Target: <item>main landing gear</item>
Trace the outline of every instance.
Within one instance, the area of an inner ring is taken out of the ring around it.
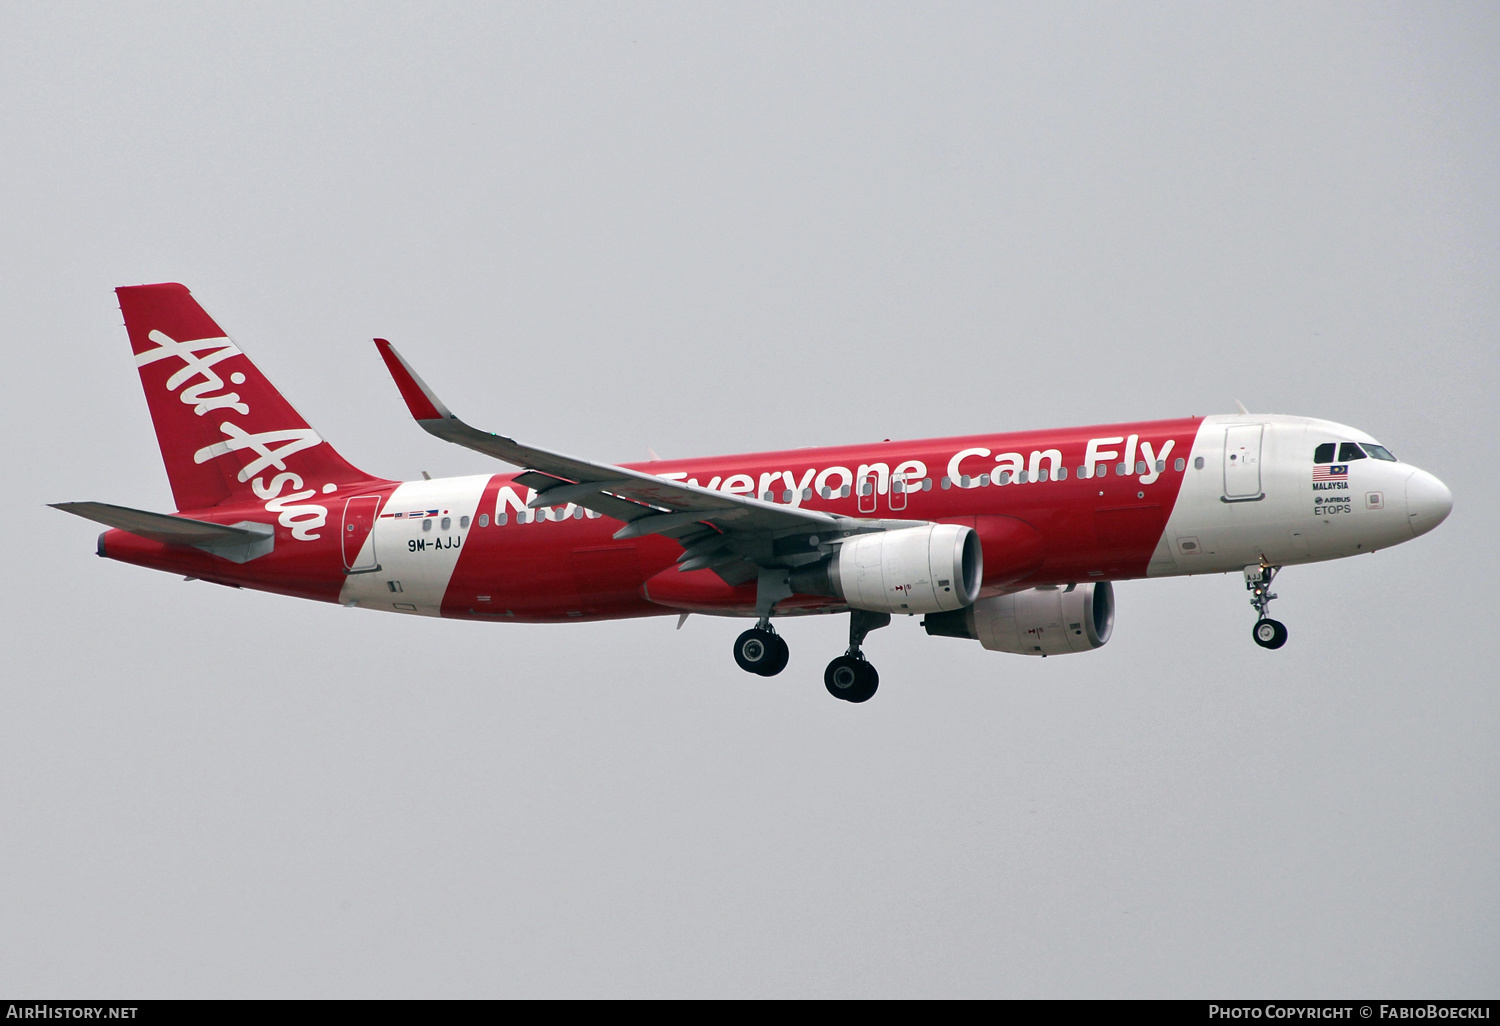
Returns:
[[[1272,581],[1281,568],[1263,563],[1244,567],[1246,587],[1251,593],[1250,603],[1257,613],[1258,619],[1252,630],[1253,640],[1265,649],[1279,649],[1287,642],[1288,632],[1284,624],[1267,616],[1270,601],[1278,597],[1269,591]]]
[[[870,700],[878,688],[879,676],[873,665],[866,660],[861,650],[862,643],[870,631],[889,625],[891,617],[889,613],[878,613],[855,610],[851,612],[850,635],[850,646],[847,652],[831,661],[825,671],[825,687],[834,697],[853,703],[860,703]]]
[[[768,617],[762,619],[756,627],[742,633],[735,642],[734,657],[740,668],[746,671],[768,677],[778,674],[785,668],[789,659],[789,649],[787,643],[773,630]]]
[[[778,674],[786,667],[789,657],[788,646],[771,625],[771,612],[776,602],[793,594],[785,570],[761,569],[758,580],[756,607],[759,621],[755,627],[742,633],[735,641],[734,656],[737,664],[745,671],[768,677]]]
[[[889,613],[853,611],[851,615],[849,650],[829,663],[824,676],[826,689],[835,697],[853,703],[862,703],[873,697],[879,685],[879,674],[863,655],[861,647],[869,632],[888,625],[891,618]],[[789,652],[787,644],[772,628],[769,617],[763,617],[755,627],[742,633],[735,641],[734,654],[736,662],[743,670],[767,677],[780,673],[788,664]]]

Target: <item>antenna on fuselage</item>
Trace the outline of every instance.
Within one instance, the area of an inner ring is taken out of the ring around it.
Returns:
[[[1249,412],[1241,401],[1237,399],[1235,401],[1238,411],[1242,415],[1249,415]]]

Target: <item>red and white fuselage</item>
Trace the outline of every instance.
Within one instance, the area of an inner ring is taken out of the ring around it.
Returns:
[[[1287,565],[1341,558],[1395,545],[1435,528],[1451,504],[1440,481],[1409,464],[1369,459],[1348,462],[1346,476],[1315,483],[1312,457],[1317,444],[1375,441],[1363,432],[1327,421],[1282,415],[1227,415],[1196,418],[635,464],[635,470],[850,516],[977,525],[984,545],[984,594],[1071,582],[1241,571],[1248,564]],[[754,588],[714,582],[711,571],[675,571],[681,546],[662,536],[613,541],[619,523],[572,503],[527,511],[535,490],[515,483],[513,473],[406,481],[302,482],[315,493],[298,500],[302,508],[321,507],[324,522],[255,564],[229,565],[205,553],[152,543],[122,532],[107,532],[101,546],[108,557],[204,579],[374,609],[456,618],[556,622],[694,611],[754,615]],[[225,523],[262,518],[277,511],[273,500],[179,512],[185,516]],[[798,599],[777,613],[841,611],[843,603]],[[1080,474],[1090,453],[1099,458],[1090,476]],[[1241,461],[1251,464],[1238,485],[1234,476]]]
[[[800,568],[836,548],[849,531],[899,531],[903,524],[958,525],[973,531],[983,555],[976,603],[1007,594],[1134,578],[1229,572],[1334,559],[1396,545],[1433,529],[1451,509],[1451,495],[1435,477],[1393,457],[1368,435],[1351,427],[1304,417],[1240,414],[652,462],[621,467],[528,461],[523,471],[401,482],[372,477],[347,464],[301,418],[180,285],[121,288],[121,304],[183,522],[223,526],[226,538],[201,544],[78,509],[83,516],[132,526],[100,536],[101,556],[204,580],[388,612],[492,621],[561,622],[697,612],[767,618],[766,568]],[[825,613],[857,609],[844,588],[776,594],[770,615]],[[435,434],[460,421],[427,405],[420,381],[384,352],[415,415]],[[653,522],[683,521],[690,529],[630,535],[625,519],[599,512],[632,495]],[[682,569],[685,547],[716,544],[721,532],[742,562]],[[712,493],[739,504],[692,522],[694,505],[678,514],[671,488],[712,505]],[[647,477],[664,483],[660,502],[623,487]],[[792,514],[833,527],[777,526]],[[735,517],[770,525],[735,535]],[[566,500],[539,505],[537,486]],[[602,467],[592,479],[566,467]],[[898,596],[879,608],[903,612]],[[257,548],[224,548],[263,537]]]

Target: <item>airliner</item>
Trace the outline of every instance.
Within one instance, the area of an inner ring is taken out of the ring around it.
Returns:
[[[555,452],[474,428],[452,413],[387,340],[373,340],[409,412],[426,432],[515,468],[452,478],[398,481],[372,476],[350,465],[302,418],[183,286],[169,282],[116,289],[176,506],[170,515],[90,501],[54,505],[109,528],[98,537],[98,555],[203,581],[387,612],[491,622],[555,623],[666,615],[706,614],[755,620],[734,642],[734,659],[745,672],[771,677],[786,668],[790,650],[773,624],[776,617],[848,613],[849,646],[826,666],[824,685],[837,699],[860,704],[875,695],[880,677],[862,650],[868,634],[900,614],[917,616],[929,636],[977,641],[985,650],[1043,657],[1098,649],[1112,637],[1116,580],[1215,573],[1242,574],[1255,615],[1251,638],[1266,650],[1283,646],[1288,629],[1268,614],[1273,579],[1283,567],[1373,552],[1431,532],[1452,510],[1450,489],[1356,428],[1298,416],[1235,414],[613,465]]]

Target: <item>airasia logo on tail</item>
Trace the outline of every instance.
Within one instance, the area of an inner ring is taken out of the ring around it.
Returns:
[[[201,416],[213,409],[230,408],[246,416],[250,411],[249,405],[241,402],[238,394],[232,392],[214,396],[204,394],[224,388],[224,382],[212,368],[224,359],[242,353],[227,336],[178,342],[159,330],[151,330],[147,337],[159,347],[136,355],[137,367],[143,367],[160,360],[174,357],[183,361],[184,366],[173,373],[166,381],[167,391],[174,391],[194,377],[201,377],[202,381],[184,390],[179,398],[185,403],[193,406],[195,415]],[[236,384],[241,384],[246,380],[243,374],[236,372],[230,379]],[[198,353],[211,349],[211,355],[202,358]]]
[[[302,476],[287,470],[286,458],[324,441],[309,427],[251,433],[228,420],[218,424],[224,439],[195,451],[193,461],[198,464],[249,448],[257,456],[236,474],[241,483],[249,482],[252,491],[296,540],[314,540],[321,536],[311,532],[326,525],[328,510],[324,505],[304,502],[317,494],[316,489],[304,489]],[[241,352],[228,336],[180,341],[154,329],[147,336],[158,347],[136,355],[138,368],[166,359],[178,359],[184,364],[170,375],[165,383],[168,392],[180,392],[178,398],[200,417],[214,410],[230,410],[248,416],[251,408],[236,392],[225,391],[225,382],[214,369],[216,364]],[[246,376],[236,371],[229,376],[231,384],[244,384]],[[271,467],[279,471],[268,483],[260,475]],[[323,493],[335,492],[337,486],[331,483],[323,485]],[[292,491],[282,494],[289,485]]]

